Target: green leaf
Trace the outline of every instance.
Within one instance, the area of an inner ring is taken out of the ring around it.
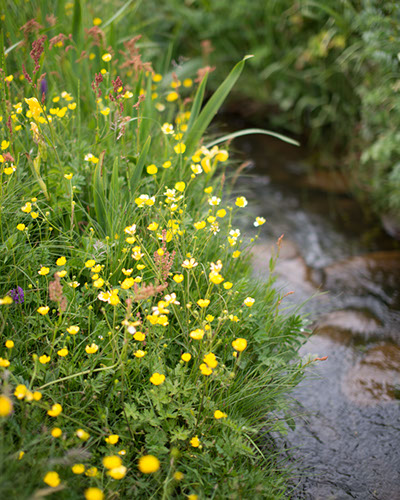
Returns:
[[[128,0],[114,15],[103,24],[102,28],[103,30],[115,21],[118,17],[122,15],[123,13],[129,6],[133,1],[134,0]],[[135,11],[138,8],[141,2],[139,1],[138,1],[135,7]]]
[[[74,4],[74,8],[72,26],[72,32],[73,38],[76,44],[80,44],[79,43],[81,36],[81,25],[82,17],[81,4],[80,0],[75,0]]]
[[[105,152],[104,150],[100,155],[99,161],[96,165],[93,177],[93,181],[92,185],[94,205],[98,224],[102,228],[105,233],[106,231],[106,223],[107,219],[106,214],[106,197],[102,173],[103,164]]]
[[[212,120],[216,114],[239,77],[243,69],[245,60],[253,56],[246,56],[243,60],[236,64],[222,84],[218,88],[209,100],[194,123],[190,132],[189,133],[185,142],[186,146],[186,152],[187,156],[191,156],[195,148]]]
[[[130,177],[129,182],[131,193],[133,193],[140,179],[147,157],[151,142],[151,136],[149,136],[146,141],[144,145],[135,167]]]
[[[205,148],[210,148],[215,145],[235,138],[247,135],[257,134],[261,134],[271,136],[279,139],[285,142],[296,146],[300,146],[300,143],[297,141],[281,134],[270,131],[263,129],[254,128],[250,129],[246,129],[229,134],[221,137],[207,144]]]
[[[197,90],[191,110],[190,119],[189,119],[187,131],[185,135],[187,138],[193,126],[199,115],[204,96],[205,90],[206,85],[208,77],[208,72],[204,77],[199,86]]]

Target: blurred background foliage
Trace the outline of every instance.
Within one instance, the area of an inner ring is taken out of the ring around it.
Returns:
[[[93,2],[86,0],[67,2],[58,0],[51,9],[65,25],[65,17],[70,18],[75,42],[89,35],[80,27],[91,23],[97,17],[101,18],[100,28],[105,32],[107,43],[122,50],[124,42],[134,35],[141,34],[140,49],[152,60],[157,71],[164,72],[173,61],[180,77],[186,71],[207,64],[215,67],[215,72],[210,79],[210,85],[218,86],[235,63],[248,53],[256,56],[249,60],[233,98],[245,108],[258,111],[258,116],[251,118],[259,125],[273,127],[297,135],[319,152],[317,168],[329,167],[343,170],[354,193],[381,215],[388,215],[400,225],[400,3],[396,0],[257,0],[250,2],[243,0],[145,0],[122,0]],[[18,23],[22,7],[44,24],[48,13],[48,2],[39,0],[7,2],[3,0],[3,12],[13,15],[16,21],[15,31],[6,33],[5,46],[10,47],[22,38]],[[71,72],[80,72],[69,54],[58,68]],[[57,30],[57,23],[52,29],[53,35]],[[86,73],[78,78],[88,78]],[[23,18],[30,18],[25,12]]]

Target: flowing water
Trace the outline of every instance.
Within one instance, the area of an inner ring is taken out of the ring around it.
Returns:
[[[247,160],[251,160],[255,166],[241,179],[240,188],[257,208],[257,214],[267,219],[255,248],[253,259],[255,276],[268,275],[268,260],[275,241],[284,233],[283,242],[277,268],[278,285],[282,290],[296,292],[284,299],[284,305],[304,303],[302,313],[309,313],[314,333],[300,351],[305,354],[310,352],[329,358],[315,366],[293,394],[299,403],[296,429],[287,435],[286,444],[302,468],[293,498],[304,499],[363,499],[400,500],[400,245],[383,231],[377,221],[363,213],[358,204],[348,196],[345,178],[324,173],[309,175],[303,152],[299,149],[262,136],[251,136],[235,143]]]

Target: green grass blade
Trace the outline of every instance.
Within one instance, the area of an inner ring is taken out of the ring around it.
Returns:
[[[128,0],[111,18],[102,25],[103,30],[115,21],[118,17],[122,15],[123,13],[129,6],[133,1],[134,0]],[[135,11],[138,8],[141,2],[139,1],[138,1],[135,7]]]
[[[200,140],[208,126],[216,114],[239,77],[243,69],[245,62],[245,60],[253,56],[246,56],[243,60],[236,64],[227,77],[218,88],[209,100],[194,123],[191,130],[186,139],[186,155],[190,157],[194,149]]]
[[[299,142],[284,135],[267,130],[255,128],[246,129],[225,135],[207,144],[206,147],[210,148],[217,144],[231,140],[235,138],[247,135],[257,134],[261,134],[271,136],[279,139],[291,145],[300,146]]]
[[[199,115],[204,97],[205,89],[207,83],[208,77],[208,72],[204,77],[199,86],[196,93],[191,110],[190,119],[189,119],[187,131],[185,135],[188,136],[193,126]]]
[[[79,45],[79,42],[81,38],[82,19],[82,15],[81,4],[80,0],[75,0],[74,4],[74,8],[72,26],[72,32],[73,38],[76,44]]]
[[[147,157],[151,142],[151,136],[149,136],[146,141],[144,145],[133,172],[129,180],[129,182],[131,193],[133,193],[140,179]]]
[[[102,230],[106,233],[106,197],[102,173],[105,152],[103,151],[100,155],[99,161],[96,165],[93,177],[93,189],[92,187],[95,211],[98,223]]]

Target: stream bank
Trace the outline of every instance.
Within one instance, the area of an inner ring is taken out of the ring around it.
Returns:
[[[315,366],[293,394],[297,402],[296,430],[288,432],[285,442],[300,468],[298,484],[293,497],[301,499],[368,499],[393,500],[400,499],[400,433],[399,403],[400,395],[400,244],[384,232],[379,220],[368,214],[349,196],[343,176],[324,173],[310,175],[304,151],[270,138],[258,135],[235,140],[235,145],[243,154],[243,159],[254,163],[254,167],[240,182],[241,194],[245,194],[257,208],[257,215],[267,219],[253,253],[254,275],[268,277],[268,261],[277,239],[285,234],[276,270],[278,289],[296,292],[285,298],[282,306],[302,306],[301,311],[312,320],[313,333],[301,350],[302,354],[312,353],[329,358]]]

